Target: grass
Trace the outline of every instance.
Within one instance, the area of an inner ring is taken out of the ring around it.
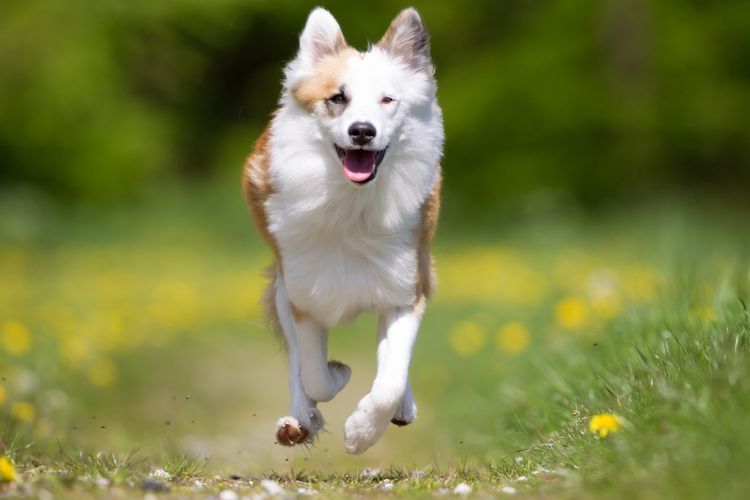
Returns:
[[[250,228],[237,192],[206,189],[143,199],[137,207],[57,209],[32,198],[6,198],[0,208],[0,352],[3,454],[13,461],[19,479],[0,485],[0,493],[80,497],[157,495],[203,497],[229,489],[243,496],[266,492],[276,482],[290,494],[320,493],[331,497],[398,495],[420,497],[453,492],[460,483],[471,485],[473,495],[650,498],[741,498],[750,486],[744,472],[750,462],[749,312],[750,284],[747,219],[741,211],[714,204],[677,201],[613,208],[593,217],[561,207],[467,228],[447,216],[436,246],[441,287],[424,320],[413,364],[412,381],[421,411],[414,426],[389,429],[381,442],[364,456],[351,457],[342,452],[342,422],[369,385],[374,370],[375,318],[367,316],[333,332],[331,353],[354,367],[353,380],[334,402],[321,405],[329,426],[314,447],[291,450],[273,444],[273,423],[287,409],[284,357],[262,322],[257,300],[263,285],[260,271],[269,257]],[[621,428],[603,438],[588,431],[592,416],[612,413],[620,418]]]

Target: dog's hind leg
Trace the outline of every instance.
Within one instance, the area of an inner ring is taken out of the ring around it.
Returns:
[[[316,406],[316,402],[306,395],[303,387],[299,348],[294,331],[294,324],[290,305],[283,284],[277,277],[274,284],[275,292],[275,307],[278,321],[287,343],[289,370],[289,386],[291,402],[288,416],[283,417],[277,421],[276,439],[279,444],[286,446],[292,446],[312,441],[317,433],[324,426],[324,420]]]
[[[360,400],[356,409],[345,422],[345,447],[347,452],[355,454],[364,452],[378,440],[387,427],[407,394],[408,382],[408,371],[413,347],[424,308],[424,301],[421,300],[413,306],[396,308],[381,315],[379,331],[378,358],[378,370],[370,392]]]
[[[328,333],[324,327],[308,317],[298,317],[294,322],[294,328],[299,348],[302,380],[306,394],[315,401],[320,402],[330,401],[346,384],[350,380],[351,370],[347,365],[334,360],[328,361],[327,354]]]

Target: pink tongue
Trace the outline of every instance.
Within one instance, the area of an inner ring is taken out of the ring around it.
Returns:
[[[345,173],[348,179],[355,182],[361,182],[369,178],[373,173],[375,166],[375,152],[364,150],[347,150],[344,160],[344,167]]]

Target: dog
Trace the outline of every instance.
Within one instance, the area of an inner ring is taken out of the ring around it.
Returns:
[[[291,405],[287,416],[277,421],[276,442],[288,446],[312,443],[325,422],[316,404],[331,400],[349,382],[351,371],[347,365],[327,358],[328,329],[370,310],[379,314],[376,376],[371,389],[344,423],[345,450],[354,454],[365,452],[381,437],[390,422],[402,427],[415,420],[417,409],[408,380],[409,364],[420,321],[435,284],[434,268],[429,249],[436,227],[440,203],[441,161],[444,138],[442,112],[436,100],[436,86],[430,52],[429,36],[416,9],[405,9],[393,20],[382,39],[363,53],[349,47],[335,18],[322,7],[311,11],[299,39],[299,49],[294,59],[285,66],[280,104],[244,166],[243,188],[254,223],[275,256],[264,300],[270,321],[287,345]]]

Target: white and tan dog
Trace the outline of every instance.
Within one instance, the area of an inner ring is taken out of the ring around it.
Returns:
[[[362,453],[377,441],[389,424],[406,425],[416,418],[416,404],[408,383],[408,368],[421,317],[434,284],[429,248],[438,217],[443,128],[429,51],[429,38],[416,10],[406,8],[394,20],[383,38],[365,53],[349,48],[333,15],[320,7],[310,12],[295,59],[286,66],[280,105],[246,163],[243,180],[247,199],[257,227],[275,255],[266,300],[270,318],[282,334],[288,348],[291,403],[289,415],[277,421],[277,443],[290,446],[310,442],[325,424],[316,403],[329,401],[349,382],[351,368],[327,357],[328,329],[365,311],[379,312],[377,374],[371,389],[345,423],[345,449],[351,453]]]

